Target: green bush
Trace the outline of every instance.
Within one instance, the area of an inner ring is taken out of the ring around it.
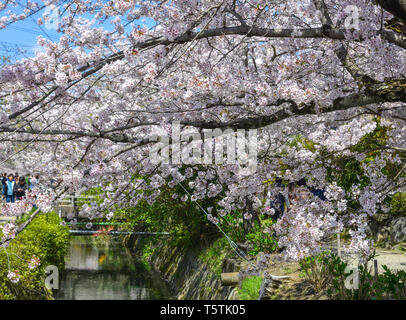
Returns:
[[[208,220],[205,214],[197,207],[195,202],[188,200],[183,202],[179,199],[171,198],[176,191],[180,198],[183,194],[181,188],[175,190],[167,189],[163,187],[159,196],[153,204],[149,204],[144,200],[139,201],[136,207],[116,208],[113,221],[126,223],[126,229],[134,231],[159,232],[169,232],[172,234],[167,238],[174,246],[191,247],[195,247],[199,245],[204,245],[212,242],[219,237],[219,233],[215,226]],[[204,202],[206,201],[200,201],[202,207],[207,207],[211,205]]]
[[[0,250],[0,299],[52,299],[52,292],[45,288],[45,268],[49,265],[56,265],[61,272],[64,267],[64,257],[66,254],[69,242],[69,235],[68,228],[60,225],[60,219],[57,214],[53,213],[41,214],[37,215],[24,231],[11,241],[9,247],[5,250]],[[20,275],[20,281],[14,284],[7,278],[9,267],[11,272],[17,271]],[[27,265],[33,256],[40,258],[40,264],[37,268],[30,270]]]
[[[406,273],[404,270],[400,270],[393,272],[387,266],[383,265],[384,273],[374,276],[368,269],[366,264],[358,266],[359,280],[359,284],[358,289],[354,290],[348,291],[348,295],[349,299],[362,300],[406,300]],[[373,254],[368,261],[375,257]]]
[[[272,235],[268,233],[264,233],[264,227],[268,226],[274,223],[274,221],[268,220],[263,221],[260,227],[258,223],[254,223],[254,226],[251,232],[246,235],[246,240],[254,247],[247,253],[254,256],[255,256],[260,252],[269,253],[274,252],[279,249],[277,240]],[[270,223],[264,223],[270,221]]]
[[[391,205],[391,213],[393,214],[402,215],[400,214],[406,215],[406,192],[398,192],[400,193],[396,193],[392,198]]]
[[[387,266],[383,265],[384,273],[376,275],[372,274],[370,269],[366,266],[375,258],[375,253],[371,254],[364,263],[359,265],[357,270],[358,276],[353,278],[352,281],[358,281],[357,285],[353,283],[353,288],[347,288],[345,284],[348,277],[353,274],[353,270],[348,270],[348,264],[340,259],[337,255],[328,252],[324,252],[318,255],[306,258],[300,261],[300,267],[305,276],[313,286],[316,292],[325,289],[330,298],[342,300],[382,300],[387,299],[406,300],[406,272],[402,270],[393,272]]]
[[[327,286],[332,284],[333,274],[337,279],[341,279],[344,276],[346,276],[345,271],[346,264],[343,263],[336,258],[338,257],[328,251],[324,251],[318,255],[307,257],[299,261],[300,270],[304,276],[309,282],[313,287],[316,292],[325,289]]]

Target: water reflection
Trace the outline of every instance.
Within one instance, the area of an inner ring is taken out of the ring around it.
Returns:
[[[110,300],[135,300],[158,299],[167,299],[171,297],[165,283],[158,276],[155,272],[146,270],[145,266],[135,259],[127,249],[113,237],[108,239],[101,239],[90,236],[73,236],[66,261],[66,270],[63,280],[61,278],[60,289],[56,296],[56,299],[63,300],[97,300],[101,299]]]

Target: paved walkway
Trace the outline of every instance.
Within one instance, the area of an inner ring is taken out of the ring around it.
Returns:
[[[12,217],[0,216],[0,225],[2,225],[10,222],[15,221],[16,217]]]
[[[406,270],[406,252],[403,252],[398,249],[391,250],[387,250],[379,248],[376,248],[376,257],[373,259],[376,259],[378,264],[378,273],[383,273],[384,271],[381,265],[385,265],[393,271],[400,270]],[[357,254],[353,253],[346,253],[341,247],[341,260],[346,261],[351,269],[356,269],[358,264],[359,258]],[[338,252],[337,248],[337,244],[338,243],[334,242],[327,245],[325,245],[325,249],[331,250],[337,254]],[[374,272],[373,260],[368,263],[368,267]]]
[[[377,257],[375,257],[378,263],[378,273],[383,273],[384,271],[381,265],[385,265],[393,271],[400,270],[406,270],[406,253],[398,250],[385,250],[377,249],[376,251]],[[352,255],[348,260],[350,266],[355,268],[358,264],[358,260],[356,256]],[[373,270],[373,261],[367,265]]]

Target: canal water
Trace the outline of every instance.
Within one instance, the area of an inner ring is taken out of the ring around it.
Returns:
[[[161,299],[172,299],[166,284],[152,268],[148,268],[133,256],[129,250],[117,238],[113,237],[73,236],[65,263],[65,271],[60,280],[59,288],[55,295],[55,299],[60,300],[138,300]]]

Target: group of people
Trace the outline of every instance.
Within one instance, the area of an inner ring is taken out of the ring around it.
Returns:
[[[2,178],[1,176],[2,198],[8,203],[13,203],[16,201],[20,200],[25,197],[27,190],[32,190],[39,179],[39,175],[33,176],[34,175],[19,176],[19,173],[11,174],[3,173]]]

